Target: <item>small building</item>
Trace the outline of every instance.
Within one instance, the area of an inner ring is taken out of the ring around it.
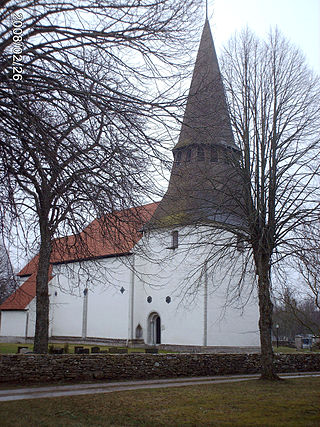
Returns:
[[[295,338],[295,347],[298,349],[310,349],[316,344],[320,342],[320,341],[319,337],[315,337],[315,336],[311,334],[306,334],[308,335],[297,335]]]

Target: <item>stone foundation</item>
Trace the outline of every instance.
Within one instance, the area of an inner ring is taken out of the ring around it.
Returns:
[[[0,355],[0,382],[13,383],[51,382],[68,381],[107,380],[144,379],[179,377],[204,376],[235,374],[250,374],[259,373],[260,367],[260,355],[256,354],[161,354],[157,355],[149,354],[101,354],[79,355]],[[320,371],[320,354],[290,354],[286,355],[276,355],[275,360],[276,367],[278,372],[289,372]]]

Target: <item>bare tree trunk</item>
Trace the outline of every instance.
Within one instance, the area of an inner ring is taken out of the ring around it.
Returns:
[[[259,322],[261,349],[262,379],[278,379],[272,366],[273,356],[271,337],[273,306],[270,297],[271,289],[270,276],[272,255],[272,267],[283,268],[285,260],[289,259],[296,251],[301,232],[302,241],[309,242],[310,236],[304,237],[302,231],[305,225],[319,222],[319,186],[316,177],[319,172],[319,118],[320,80],[306,65],[301,53],[288,42],[277,30],[270,32],[268,41],[260,40],[247,29],[231,40],[223,55],[222,67],[226,92],[229,98],[230,115],[236,139],[242,152],[240,161],[241,191],[230,192],[230,196],[243,208],[243,222],[247,225],[248,235],[244,228],[244,238],[253,254],[258,280],[259,305],[260,317]]]
[[[259,308],[260,317],[259,320],[260,340],[261,348],[261,379],[274,380],[279,378],[275,371],[273,363],[273,353],[271,331],[272,333],[272,321],[273,305],[270,296],[270,286],[269,263],[267,257],[260,256],[260,258],[257,266],[258,276],[258,286]]]
[[[34,352],[39,354],[48,352],[48,338],[49,316],[49,304],[48,281],[50,263],[50,259],[52,247],[51,238],[47,223],[40,225],[41,231],[41,242],[39,256],[38,270],[36,280],[36,325],[34,343]]]

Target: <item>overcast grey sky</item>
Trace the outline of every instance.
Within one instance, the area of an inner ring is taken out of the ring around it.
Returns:
[[[209,0],[209,5],[208,10],[210,23],[216,48],[218,55],[221,48],[235,32],[247,26],[259,35],[262,36],[266,35],[271,27],[277,26],[285,36],[301,49],[304,53],[310,66],[320,75],[320,0]],[[12,255],[12,260],[15,266],[19,269],[25,264],[25,254],[14,249]]]
[[[260,36],[266,35],[271,27],[277,26],[286,37],[303,51],[310,66],[320,75],[320,0],[209,0],[209,18],[214,40],[218,55],[221,48],[236,30],[240,30],[247,25],[252,30]]]

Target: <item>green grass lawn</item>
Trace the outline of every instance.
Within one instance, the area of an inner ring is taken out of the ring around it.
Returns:
[[[299,378],[274,383],[259,381],[251,381],[238,383],[205,385],[168,389],[159,389],[141,390],[82,396],[31,400],[0,403],[0,414],[1,426],[46,426],[50,427],[81,426],[85,427],[90,426],[278,426],[320,426],[320,378]]]
[[[33,347],[33,344],[27,344],[5,343],[0,343],[0,354],[16,354],[17,352],[18,346],[25,346],[31,349],[32,351]],[[74,347],[80,345],[85,348],[89,348],[89,349],[95,345],[70,344],[68,346],[68,353],[70,354],[74,353]],[[60,348],[65,346],[63,343],[56,343],[52,345],[56,348]],[[145,351],[143,349],[129,349],[129,352]],[[106,346],[99,346],[101,351],[102,350],[106,350],[110,347]],[[50,346],[52,344],[49,344],[49,348]]]
[[[320,349],[315,349],[311,350],[307,349],[299,349],[287,347],[278,346],[280,347],[273,347],[274,354],[275,353],[285,354],[298,353],[315,353],[320,352]]]
[[[32,350],[33,348],[33,344],[29,344],[7,343],[0,343],[0,354],[16,354],[18,346],[26,346]],[[310,353],[311,351],[307,349],[302,350],[298,350],[294,348],[284,347],[274,347],[274,352],[277,353],[285,353],[283,354],[290,353]],[[128,348],[129,353],[134,352],[144,352],[144,350],[140,348]],[[79,344],[68,344],[68,352],[72,354],[74,351],[74,347]],[[64,343],[55,343],[53,347],[64,347]],[[106,350],[111,347],[100,345],[100,350]],[[171,353],[174,351],[164,350],[160,350],[159,353]],[[81,345],[85,348],[90,348],[94,345]],[[313,351],[311,352],[320,352],[320,350]]]
[[[0,343],[0,354],[16,354],[17,352],[18,346],[22,346],[27,347],[31,350],[33,349],[33,344],[4,343]],[[85,348],[87,348],[92,349],[90,348],[96,345],[69,344],[68,347],[68,353],[73,355],[74,351],[74,347],[80,345]],[[144,352],[144,348],[129,348],[128,351],[129,353],[136,352]],[[59,348],[64,347],[64,343],[57,343],[53,344],[55,348]],[[106,350],[110,348],[110,346],[97,345],[102,350]],[[171,351],[168,351],[160,350],[159,353],[171,353]],[[119,347],[117,348],[125,348],[123,347],[117,346]],[[52,344],[49,344],[49,348],[50,346]]]
[[[29,344],[5,343],[0,343],[0,354],[16,354],[17,352],[18,346],[22,346],[30,348],[32,351],[33,347],[33,344]]]

